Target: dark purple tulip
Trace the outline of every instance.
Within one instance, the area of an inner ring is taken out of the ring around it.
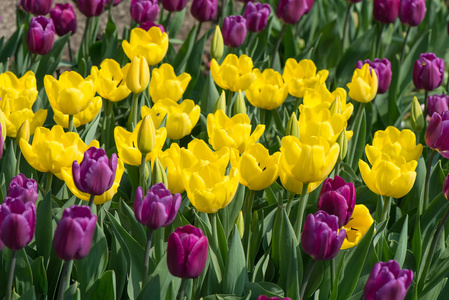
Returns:
[[[399,14],[399,18],[402,23],[412,27],[417,26],[422,22],[425,16],[426,10],[426,5],[425,0],[400,0]]]
[[[432,116],[434,112],[439,113],[437,114],[442,115],[444,111],[445,111],[449,110],[449,95],[441,94],[443,95],[436,95],[428,96],[428,103],[427,112],[428,116]]]
[[[246,26],[249,32],[260,32],[264,30],[267,24],[268,18],[271,12],[271,8],[269,4],[262,4],[258,2],[253,3],[249,2],[245,8],[244,17],[246,20]]]
[[[32,17],[30,24],[27,34],[26,38],[26,42],[28,49],[31,53],[36,54],[44,55],[48,53],[52,50],[54,44],[55,34],[55,28],[52,20],[42,16]]]
[[[270,298],[264,295],[260,295],[257,299],[258,300],[291,300],[291,298],[285,297],[287,298],[271,297]]]
[[[426,130],[425,137],[426,143],[430,148],[438,151],[444,158],[449,158],[449,111],[444,111],[442,115],[440,115],[437,113],[433,113]]]
[[[5,246],[13,250],[18,250],[24,248],[34,237],[36,221],[36,208],[34,203],[32,202],[25,203],[18,198],[6,197],[4,202],[0,207],[0,237]]]
[[[246,28],[246,21],[244,17],[240,15],[236,16],[230,16],[225,18],[223,24],[222,30],[223,40],[226,45],[233,48],[237,48],[241,46],[245,40],[247,31]]]
[[[389,23],[393,23],[396,19],[398,17],[399,5],[399,1],[401,0],[374,0],[373,5],[373,15],[375,19],[379,22],[387,24]]]
[[[352,182],[346,183],[344,179],[336,175],[333,180],[329,178],[326,179],[324,183],[320,192],[318,203],[318,209],[326,212],[331,215],[338,216],[338,227],[340,228],[348,223],[352,215],[354,209],[356,197],[356,193],[354,185]]]
[[[324,211],[319,211],[314,214],[309,214],[305,221],[303,231],[301,235],[301,244],[304,251],[316,260],[328,260],[335,257],[340,249],[346,235],[345,229],[338,230],[338,217],[331,215]]]
[[[191,12],[192,16],[200,22],[204,22],[212,20],[216,17],[217,11],[217,0],[193,0],[191,7]]]
[[[22,202],[26,203],[30,202],[35,203],[38,197],[37,188],[37,184],[35,180],[27,178],[24,174],[20,173],[20,174],[14,177],[10,183],[7,192],[7,196],[22,200]]]
[[[72,165],[73,178],[75,185],[81,192],[88,193],[92,195],[101,195],[112,187],[115,178],[117,165],[117,155],[114,153],[109,159],[104,149],[92,147],[85,151],[83,159],[80,164],[75,160]]]
[[[157,27],[162,31],[160,32],[166,32],[163,26],[159,24],[155,24],[154,22],[150,21],[144,23],[139,25],[139,28],[141,28],[145,30],[146,31],[147,31],[152,27],[156,26]]]
[[[280,0],[276,9],[276,14],[278,18],[282,21],[287,24],[294,24],[298,22],[304,13],[308,12],[308,5],[306,0]]]
[[[21,5],[24,10],[34,15],[46,15],[50,10],[53,4],[53,0],[21,0]]]
[[[387,262],[379,262],[375,264],[365,285],[363,294],[365,300],[400,300],[404,299],[410,286],[414,276],[413,271],[404,269],[401,270],[398,262],[394,260],[391,260]]]
[[[76,15],[73,6],[69,3],[64,4],[56,4],[54,8],[50,12],[51,19],[53,20],[56,32],[59,36],[63,36],[68,33],[71,32],[72,35],[76,33],[77,23]]]
[[[413,81],[416,88],[431,91],[435,89],[441,85],[444,77],[444,72],[445,68],[443,59],[436,57],[434,53],[423,53],[419,55],[419,59],[415,61],[413,72]]]
[[[389,60],[385,58],[381,59],[375,58],[372,62],[368,58],[363,62],[359,60],[356,65],[356,68],[361,69],[366,62],[370,66],[370,70],[374,69],[376,73],[378,80],[378,89],[377,94],[381,94],[385,93],[388,89],[390,85],[392,76],[391,68],[391,64]]]
[[[170,12],[174,12],[183,10],[184,9],[186,5],[188,0],[161,0],[161,2],[164,8],[165,9]]]
[[[104,11],[106,0],[77,0],[79,10],[87,17],[91,17],[98,16]]]
[[[207,237],[203,234],[202,230],[191,225],[187,225],[182,227],[178,227],[173,233],[171,233],[168,239],[167,252],[167,263],[170,273],[174,276],[182,278],[197,278],[203,271],[207,260],[208,250],[208,242]]]
[[[145,23],[150,21],[154,22],[158,15],[160,10],[159,11],[158,0],[132,0],[130,8],[131,15],[134,21],[139,24]]]
[[[139,222],[153,230],[167,226],[172,223],[179,209],[181,202],[181,194],[176,194],[172,195],[170,191],[165,186],[163,183],[159,183],[152,186],[148,191],[144,198],[142,188],[138,187],[136,192],[134,204],[134,210],[136,218]]]
[[[65,209],[61,220],[57,226],[54,237],[54,249],[58,257],[66,261],[83,259],[90,251],[92,240],[96,227],[97,216],[92,214],[89,206],[77,206],[75,205],[66,209]]]
[[[304,14],[308,14],[311,10],[314,3],[314,0],[306,0],[307,8],[305,10]]]

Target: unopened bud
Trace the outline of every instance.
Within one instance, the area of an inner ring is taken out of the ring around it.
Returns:
[[[154,124],[152,119],[150,115],[146,115],[142,120],[140,128],[139,127],[137,142],[139,151],[144,155],[151,152],[155,144],[156,134]]]
[[[424,127],[424,117],[423,112],[419,103],[419,102],[415,96],[414,98],[411,105],[410,114],[411,114],[410,118],[411,124],[415,132],[420,132]]]
[[[347,154],[348,148],[349,139],[352,137],[353,133],[352,131],[347,131],[343,130],[340,134],[336,141],[336,143],[340,146],[340,150],[337,162],[339,162],[343,161]]]
[[[246,106],[244,97],[242,92],[239,90],[233,109],[234,109],[234,115],[241,113],[246,114]]]
[[[211,57],[217,60],[221,58],[223,54],[224,48],[224,43],[222,33],[220,27],[217,25],[213,35],[211,46]]]
[[[218,110],[220,109],[224,111],[226,111],[226,96],[224,91],[222,91],[222,92],[216,103],[214,107],[213,112],[214,113]]]
[[[244,220],[242,211],[239,211],[239,213],[235,221],[235,224],[237,227],[240,238],[241,239],[243,238],[244,232]]]
[[[154,162],[153,168],[152,179],[152,185],[154,185],[158,183],[162,183],[166,186],[168,186],[168,183],[166,174],[165,170],[159,160],[159,159],[156,158]]]
[[[341,103],[337,97],[333,102],[329,108],[331,115],[337,114],[341,114]]]
[[[19,144],[21,139],[23,138],[24,140],[28,142],[30,138],[30,128],[29,121],[27,120],[25,120],[20,127],[17,133],[16,138],[16,143]]]
[[[295,112],[294,111],[288,121],[286,129],[286,135],[290,135],[299,138],[299,127],[298,120],[297,120]]]

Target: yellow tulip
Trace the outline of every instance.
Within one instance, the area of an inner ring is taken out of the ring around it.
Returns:
[[[101,195],[95,196],[94,201],[95,204],[102,204],[110,201],[117,192],[125,168],[122,160],[119,157],[117,160],[117,166],[115,178],[112,187]],[[78,190],[74,183],[72,172],[72,166],[61,169],[62,178],[65,182],[67,186],[74,195],[80,199],[87,201],[89,201],[91,195],[87,193],[84,193]]]
[[[272,69],[265,69],[262,74],[259,69],[254,69],[253,74],[255,75],[255,79],[250,86],[245,92],[248,100],[253,106],[269,110],[275,109],[283,104],[288,94],[288,89],[287,85],[283,80],[281,75],[277,72]]]
[[[103,102],[101,97],[94,97],[92,102],[90,103],[86,109],[78,113],[73,116],[73,123],[74,127],[78,127],[86,124],[92,121],[98,114],[101,110]],[[69,115],[63,113],[54,108],[53,109],[54,113],[53,117],[56,123],[64,128],[68,128],[69,120]]]
[[[287,174],[283,169],[281,164],[279,164],[279,170],[278,172],[280,180],[284,188],[288,191],[294,194],[301,194],[302,192],[303,187],[303,183],[297,180],[292,176],[287,175]],[[317,181],[319,182],[312,182],[308,184],[307,193],[309,193],[313,191],[320,186],[320,185],[322,181]]]
[[[155,103],[161,99],[168,98],[174,101],[181,99],[192,77],[187,73],[183,73],[177,77],[172,66],[169,64],[164,63],[158,68],[153,69],[152,74],[149,90],[151,96],[151,100]]]
[[[0,119],[1,133],[1,137],[3,138],[3,142],[4,140],[5,142],[7,135],[6,117],[2,110],[0,110]]]
[[[74,115],[86,109],[92,101],[95,95],[95,88],[94,81],[88,78],[84,79],[81,75],[74,71],[66,71],[60,75],[59,80],[50,75],[45,75],[44,82],[45,89],[50,103],[53,108],[62,113],[68,115]]]
[[[315,88],[320,85],[323,85],[326,80],[328,76],[329,72],[328,70],[322,70],[317,73],[317,69],[315,65],[312,60],[304,59],[298,62],[294,58],[289,58],[286,62],[283,75],[284,80],[287,84],[289,93],[295,97],[301,98],[304,97],[306,90]]]
[[[155,145],[156,141],[156,132],[154,124],[152,119],[151,116],[147,115],[146,116],[142,118],[141,124],[140,128],[138,132],[137,141],[138,148],[141,153],[144,154],[150,153],[153,149]]]
[[[342,88],[338,88],[331,93],[325,85],[321,85],[313,89],[309,89],[304,93],[303,103],[305,106],[314,107],[318,105],[323,105],[324,103],[329,107],[336,104],[339,108],[339,113],[343,114],[347,121],[351,117],[354,108],[352,104],[346,102],[347,98],[346,90]]]
[[[353,213],[349,222],[341,228],[346,229],[346,237],[341,247],[341,250],[351,248],[358,244],[358,243],[370,228],[374,221],[368,209],[365,205],[359,204],[360,205],[355,205]]]
[[[140,55],[144,57],[149,65],[152,66],[157,64],[162,61],[167,52],[168,48],[169,39],[167,33],[161,31],[158,27],[155,26],[146,31],[140,28],[135,28],[131,30],[130,39],[130,43],[126,40],[123,41],[122,44],[123,49],[128,58],[131,60],[136,56]]]
[[[132,60],[128,70],[126,78],[126,82],[127,86],[133,93],[138,94],[144,91],[148,86],[150,78],[149,68],[145,57],[141,56],[135,56]]]
[[[298,181],[305,183],[318,182],[323,180],[327,177],[334,167],[338,157],[339,151],[339,146],[336,142],[331,146],[328,141],[321,137],[315,137],[305,138],[301,141],[297,138],[293,136],[284,136],[281,141],[281,154],[280,163],[287,176],[292,177]]]
[[[16,143],[19,144],[21,139],[26,139],[24,140],[29,141],[31,135],[30,132],[30,125],[28,120],[25,120],[23,124],[20,127],[17,133],[16,139]]]
[[[62,180],[61,168],[70,167],[74,160],[80,161],[83,159],[84,153],[87,149],[93,146],[99,148],[99,141],[93,140],[88,146],[80,139],[78,133],[70,132],[65,133],[62,127],[58,125],[54,125],[51,130],[43,127],[38,127],[34,134],[33,140],[31,145],[23,139],[20,140],[20,147],[23,155],[29,164],[38,171],[43,172],[51,172]]]
[[[263,133],[265,129],[265,125],[258,125],[251,135],[251,124],[248,115],[244,114],[237,114],[231,118],[227,117],[223,110],[218,110],[213,114],[209,114],[207,118],[207,130],[209,138],[209,143],[216,151],[224,147],[231,147],[239,150],[239,153],[243,153],[247,147],[257,142],[257,141]]]
[[[212,59],[210,66],[211,70],[211,74],[216,84],[222,88],[226,90],[230,90],[236,92],[240,90],[243,91],[249,88],[255,77],[253,73],[253,63],[251,58],[245,55],[241,55],[240,58],[233,54],[228,54],[220,66],[215,59]]]
[[[193,139],[188,145],[187,149],[184,148],[180,149],[180,166],[181,170],[185,173],[191,173],[195,170],[204,166],[208,164],[212,164],[216,168],[222,173],[224,173],[229,163],[230,157],[230,152],[228,147],[224,147],[217,151],[212,151],[208,145],[202,140],[198,139]]]
[[[91,73],[96,73],[95,78],[96,76],[95,84],[97,92],[101,97],[113,102],[117,102],[122,100],[126,98],[132,91],[127,87],[126,82],[127,75],[130,63],[121,68],[119,63],[112,59],[105,59],[101,64],[99,70],[95,65],[92,69]]]
[[[180,156],[181,150],[177,143],[171,143],[170,148],[161,153],[159,157],[159,160],[167,173],[168,188],[171,192],[173,194],[177,193],[181,193],[185,191],[182,181],[182,171],[180,167],[181,160]]]
[[[349,97],[356,101],[363,103],[367,103],[373,100],[377,94],[378,84],[378,80],[375,70],[370,71],[368,64],[364,64],[361,69],[355,69],[353,74],[352,81],[346,85],[349,87]]]
[[[212,39],[210,50],[210,53],[212,58],[217,60],[221,58],[223,54],[224,50],[224,42],[221,30],[219,25],[216,25]]]
[[[0,74],[0,106],[3,111],[7,104],[11,113],[24,109],[28,109],[31,110],[33,105],[37,98],[38,93],[37,88],[35,74],[31,71],[26,72],[21,78],[17,78],[15,74],[9,71],[4,73]]]

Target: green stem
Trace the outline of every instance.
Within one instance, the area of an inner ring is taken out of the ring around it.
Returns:
[[[425,184],[424,195],[424,199],[422,203],[419,208],[420,215],[427,209],[429,202],[429,190],[431,170],[432,164],[434,157],[437,152],[436,150],[432,149],[429,159],[427,163],[426,173]]]
[[[299,108],[299,106],[301,103],[302,98],[298,98],[298,96],[295,101],[294,108],[293,107],[293,112],[294,112],[296,116],[298,116]]]
[[[165,25],[164,27],[168,32],[168,28],[170,21],[172,13],[171,11],[169,12],[168,13],[167,17],[165,21]]]
[[[248,190],[247,196],[245,200],[245,205],[243,208],[243,216],[245,217],[244,221],[246,226],[247,222],[249,225],[251,221],[252,211],[252,209],[255,196],[255,191],[253,190]]]
[[[129,130],[133,130],[135,127],[137,123],[138,116],[138,98],[139,94],[133,93],[133,98],[131,110],[131,113],[128,120],[128,128]]]
[[[195,42],[198,41],[200,33],[201,33],[202,22],[199,22],[198,25],[197,29],[195,33]]]
[[[405,36],[403,44],[402,49],[400,60],[401,65],[402,63],[405,55],[405,51],[409,36],[410,32],[412,27],[408,27],[407,31],[406,32],[406,36]]]
[[[53,173],[49,172],[47,172],[46,184],[45,188],[45,190],[46,188],[45,193],[48,193],[51,189],[52,183]]]
[[[68,126],[68,132],[73,132],[73,121],[74,117],[73,115],[69,115]]]
[[[144,264],[143,275],[143,285],[145,284],[147,276],[148,276],[149,267],[150,251],[152,243],[153,234],[153,230],[149,229],[147,236],[147,240],[145,250]]]
[[[358,110],[353,123],[351,125],[351,130],[353,130],[354,134],[352,140],[351,138],[351,143],[348,152],[346,156],[346,159],[350,160],[348,162],[355,172],[357,170],[356,165],[354,167],[354,163],[352,160],[354,159],[354,155],[356,147],[356,142],[358,139],[360,132],[360,127],[362,119],[363,113],[366,103],[360,103],[359,106]]]
[[[281,43],[283,35],[284,35],[286,28],[287,25],[284,23],[281,30],[279,34],[279,36],[276,42],[274,50],[273,55],[271,62],[271,66],[272,68],[274,64],[276,59],[277,53]]]
[[[346,45],[346,41],[347,29],[349,22],[350,14],[353,3],[349,3],[346,13],[345,21],[343,29],[342,46],[342,53],[346,52],[345,51]]]
[[[184,298],[185,290],[188,278],[182,278],[182,279],[179,291],[178,290],[177,300],[184,300]]]
[[[377,58],[379,57],[381,48],[382,40],[382,34],[384,29],[384,25],[382,22],[380,25],[379,35],[378,36],[377,45],[375,55],[376,59]]]
[[[68,48],[70,63],[73,63],[73,57],[71,44],[70,37],[68,39]]]
[[[144,195],[146,192],[146,183],[145,176],[146,158],[146,153],[142,153],[142,156],[140,170],[140,185],[142,188]]]
[[[307,192],[309,183],[303,183],[300,200],[299,201],[298,210],[298,214],[296,219],[295,230],[296,235],[298,242],[300,241],[300,237],[302,229],[303,221],[303,217],[306,206],[307,206],[308,196]]]
[[[330,289],[332,292],[333,288],[333,285],[335,277],[335,261],[336,260],[333,259],[329,260],[330,266]]]
[[[65,261],[64,263],[64,267],[62,272],[62,276],[60,281],[60,285],[58,293],[58,300],[63,300],[64,298],[64,294],[67,288],[68,283],[69,275],[71,272],[73,261],[71,260],[69,261]]]
[[[393,197],[386,197],[386,201],[384,197],[383,200],[383,206],[381,218],[381,222],[387,220],[389,216],[391,206],[392,198]]]
[[[87,60],[90,44],[90,38],[89,33],[90,35],[91,19],[93,18],[87,17],[86,20],[84,32],[83,37],[84,54],[84,58],[86,58]]]
[[[5,299],[7,300],[11,300],[12,298],[12,287],[14,276],[15,267],[16,263],[17,255],[16,257],[17,252],[16,250],[12,250],[11,258],[10,261],[9,270],[6,288],[6,294]]]
[[[262,108],[259,108],[259,118],[260,124],[262,124],[266,125],[265,122],[266,110]]]
[[[91,209],[94,203],[95,195],[91,194],[90,197],[88,205]]]
[[[424,121],[425,119],[426,120],[428,108],[428,91],[426,90],[424,94],[424,103],[425,105],[423,113],[424,117]],[[427,127],[427,121],[425,121],[424,124],[425,124],[424,127],[423,131],[425,132]]]
[[[221,260],[221,253],[218,241],[217,219],[217,213],[211,213],[213,214],[209,214],[212,228],[213,243],[214,249],[216,252],[216,256],[219,256]]]
[[[232,117],[232,107],[233,91],[229,90],[227,90],[226,95],[226,112],[228,117]]]
[[[295,198],[295,193],[293,193],[289,191],[288,192],[288,199],[287,203],[286,210],[287,215],[291,214],[290,213],[293,202],[294,196]]]
[[[314,261],[313,259],[309,266],[307,272],[303,278],[302,284],[301,288],[300,299],[303,299],[306,288],[314,267],[316,263],[315,259]]]

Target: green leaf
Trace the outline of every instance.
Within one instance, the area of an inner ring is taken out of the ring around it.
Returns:
[[[108,269],[113,270],[116,275],[116,293],[117,299],[122,299],[122,294],[124,290],[127,276],[128,268],[127,260],[125,254],[125,250],[120,245],[118,240],[115,236],[111,238],[111,245],[110,258],[109,262]]]
[[[23,299],[24,300],[35,300],[36,298],[36,296],[35,289],[32,287],[20,296],[19,300]]]
[[[408,215],[406,215],[400,235],[395,255],[393,259],[397,261],[399,264],[402,269],[403,264],[405,260],[407,249],[408,229]]]
[[[233,199],[229,205],[219,211],[219,214],[221,217],[222,222],[225,236],[228,237],[234,227],[235,221],[242,207],[244,199],[245,190],[245,186],[239,184],[237,190]]]
[[[22,40],[22,35],[24,34],[25,28],[25,24],[22,24],[14,33],[3,46],[1,49],[0,54],[0,63],[7,63],[7,61],[13,57],[13,55],[16,51],[17,48],[19,44]]]
[[[138,241],[140,245],[144,247],[146,245],[147,237],[147,236],[143,227],[143,225],[138,222],[135,217],[134,211],[127,205],[125,201],[121,200],[120,203],[120,207],[122,212],[126,215],[129,222],[129,224],[131,228],[131,233],[134,238]]]
[[[6,152],[6,156],[5,154],[2,162],[2,166],[1,171],[5,176],[5,180],[8,186],[12,179],[16,174],[16,157],[14,151],[16,145],[15,144],[13,139],[10,139],[9,142]]]
[[[16,261],[15,272],[14,283],[16,292],[20,295],[24,294],[28,290],[33,287],[33,277],[31,268],[28,257],[26,253],[24,248],[16,251]]]
[[[364,106],[364,104],[358,104],[364,107],[359,107],[359,109],[363,109],[362,113],[358,112],[357,114],[353,124],[352,123],[351,129],[354,133],[352,138],[349,142],[349,147],[346,159],[347,161],[349,158],[350,166],[355,173],[358,169],[358,164],[359,160],[362,156],[363,152],[365,148],[366,140],[366,116]]]
[[[44,265],[44,257],[40,256],[34,260],[31,265],[31,268],[33,275],[34,286],[37,291],[43,295],[46,295],[48,290],[47,276],[46,271]]]
[[[243,294],[245,283],[248,281],[246,264],[245,255],[238,231],[237,226],[235,226],[234,231],[229,250],[228,261],[226,265],[223,280],[223,290],[225,293],[234,294],[238,296],[242,296]]]
[[[202,94],[200,100],[201,108],[201,112],[208,116],[209,113],[213,113],[213,109],[217,100],[218,100],[219,96],[217,89],[211,74],[209,72],[209,74],[206,78],[206,82],[202,91]]]
[[[86,125],[82,135],[81,136],[81,137],[87,145],[93,140],[95,139],[95,137],[100,119],[101,115],[101,113],[98,113],[94,120],[90,122]]]
[[[196,24],[190,31],[188,35],[183,44],[179,50],[172,64],[176,74],[179,74],[183,72],[185,68],[185,66],[189,58],[195,43],[195,40]]]
[[[87,292],[88,299],[99,300],[116,300],[116,284],[115,275],[114,271],[108,270],[99,278]]]
[[[52,224],[52,208],[51,191],[45,195],[43,200],[39,202],[39,205],[37,209],[37,218],[38,222],[36,222],[35,236],[37,252],[37,255],[43,257],[45,261],[46,266],[50,257],[52,246],[53,234],[54,232]]]
[[[184,25],[186,24],[183,24],[186,12],[186,8],[179,12],[175,12],[175,14],[172,20],[170,20],[170,24],[169,22],[167,33],[168,32],[170,38],[175,38],[183,26]]]

